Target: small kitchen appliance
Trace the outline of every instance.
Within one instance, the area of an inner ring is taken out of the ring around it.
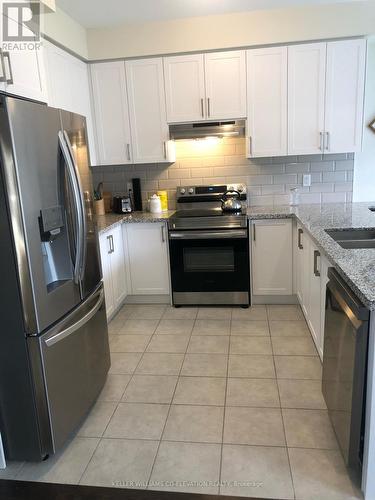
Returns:
[[[122,196],[115,196],[113,200],[113,210],[114,212],[119,214],[132,212],[132,206],[131,199],[128,195],[128,197]]]

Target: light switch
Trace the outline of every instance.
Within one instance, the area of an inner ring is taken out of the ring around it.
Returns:
[[[311,186],[311,174],[304,174],[303,177],[303,185],[304,187],[308,187]]]

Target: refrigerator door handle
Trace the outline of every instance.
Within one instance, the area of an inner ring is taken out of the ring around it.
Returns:
[[[80,198],[79,187],[77,184],[74,169],[67,146],[64,139],[63,133],[59,130],[58,135],[60,147],[64,157],[66,163],[71,185],[73,192],[75,204],[77,212],[77,222],[76,245],[76,254],[74,268],[74,282],[79,285],[80,277],[80,266],[82,259],[81,255],[82,249],[82,245],[81,241],[82,235],[82,224],[81,205],[79,201]]]
[[[73,149],[67,132],[64,130],[63,134],[64,134],[65,141],[68,148],[72,163],[77,185],[79,190],[79,200],[81,208],[80,212],[81,218],[81,228],[80,251],[80,268],[79,277],[82,281],[85,266],[86,256],[86,242],[87,238],[86,215],[84,195],[80,179],[79,171],[76,163]]]
[[[102,305],[104,300],[104,294],[103,290],[101,290],[97,301],[91,310],[77,322],[69,327],[46,340],[45,343],[48,348],[63,340],[75,332],[83,326],[95,315]]]

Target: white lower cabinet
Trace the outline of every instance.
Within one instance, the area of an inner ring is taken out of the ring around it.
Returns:
[[[280,220],[257,220],[252,222],[252,242],[251,246],[252,262],[252,287],[253,295],[292,295],[293,291],[293,253],[292,230],[292,220],[288,219]]]
[[[101,233],[99,238],[101,258],[105,294],[107,318],[111,317],[116,310],[122,305],[127,295],[127,287],[125,261],[125,256],[121,224],[118,225],[105,232]]]
[[[169,265],[167,239],[167,234],[165,223],[136,223],[123,226],[126,233],[130,279],[131,295],[169,295],[170,291]]]
[[[303,311],[313,339],[320,357],[323,358],[324,335],[325,307],[326,285],[328,280],[327,276],[328,268],[330,264],[326,257],[320,251],[306,231],[297,222],[296,229],[296,246],[294,254],[296,261],[295,269],[296,275],[296,294]]]

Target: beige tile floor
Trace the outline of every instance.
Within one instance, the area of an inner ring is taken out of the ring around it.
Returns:
[[[76,435],[63,451],[41,464],[11,464],[0,476],[18,479],[109,486],[142,488],[223,494],[264,498],[308,500],[346,500],[362,497],[350,482],[338,448],[321,392],[321,365],[300,308],[296,306],[255,306],[248,310],[235,308],[174,308],[162,305],[123,306],[109,327],[112,364],[106,385],[94,407]]]

